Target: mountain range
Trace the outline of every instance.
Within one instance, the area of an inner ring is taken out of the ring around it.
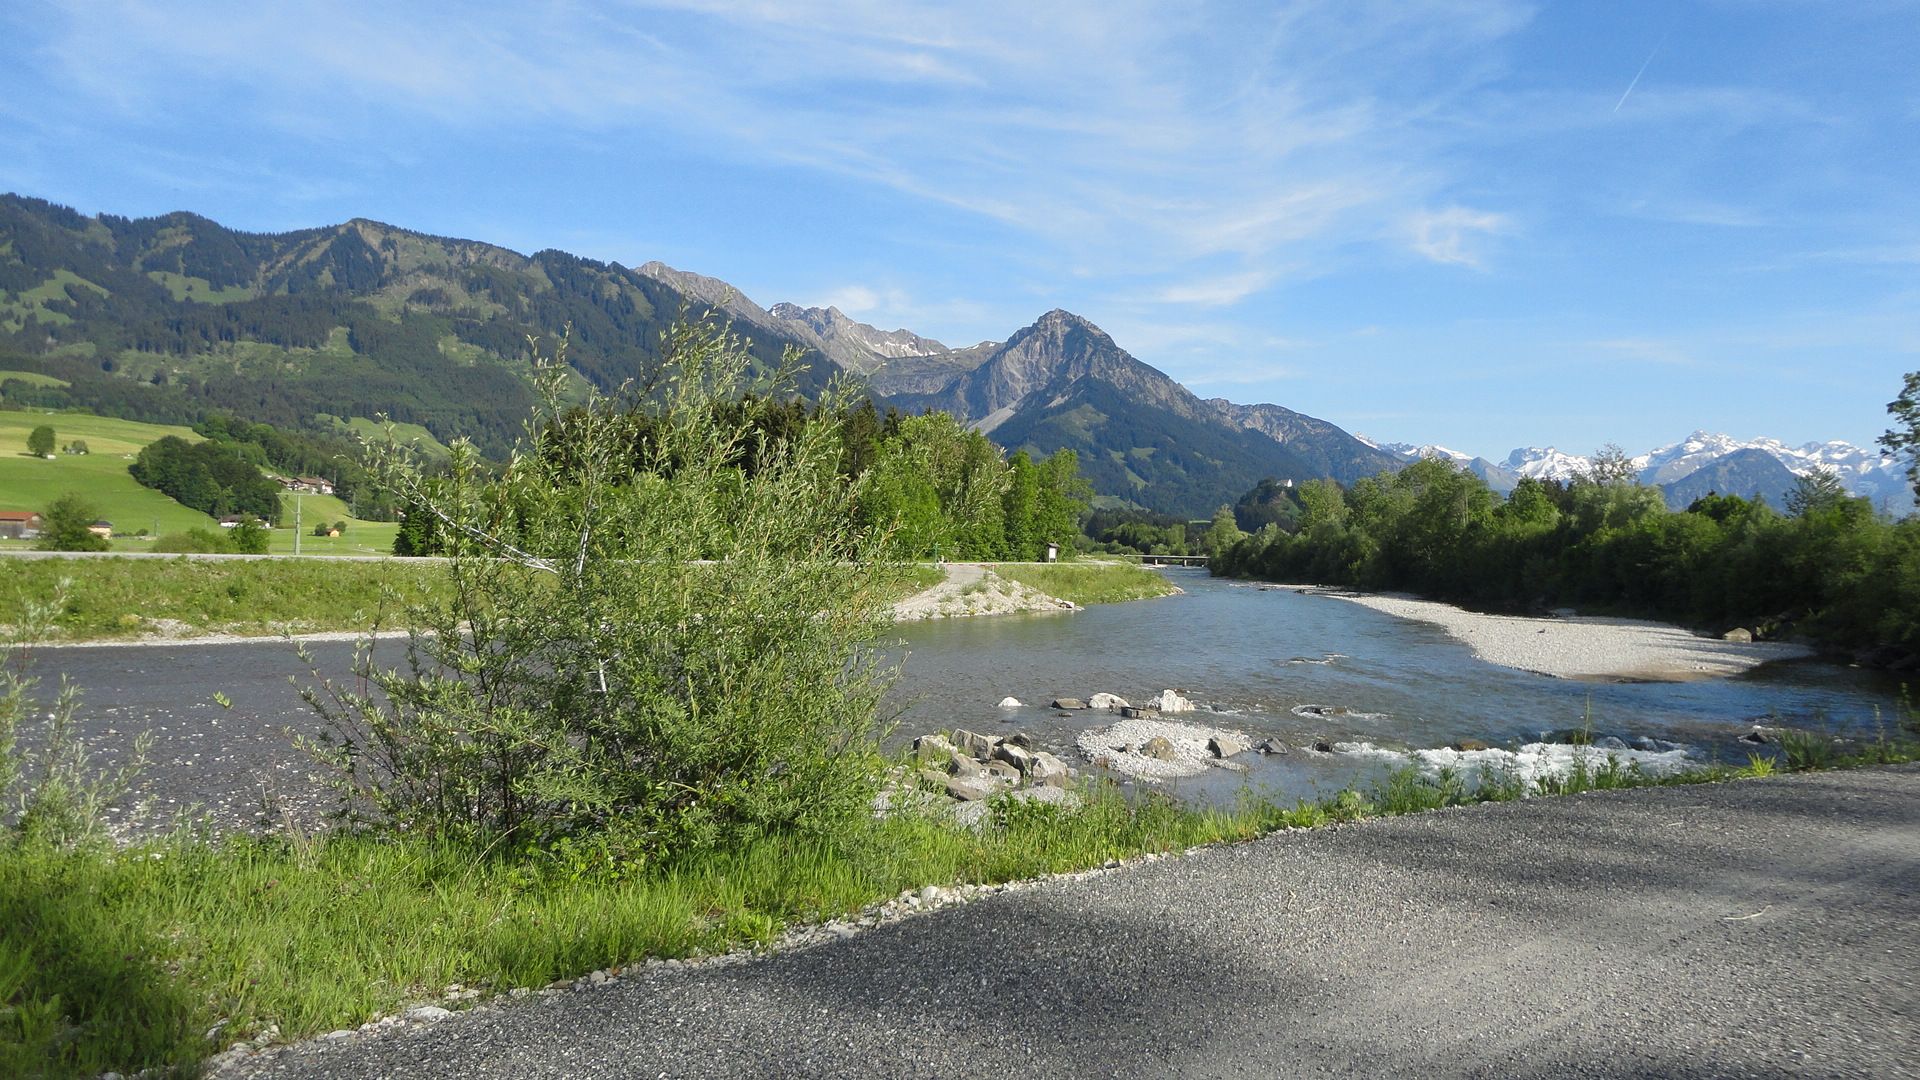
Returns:
[[[80,213],[40,199],[0,194],[0,397],[32,405],[84,407],[133,419],[191,423],[214,411],[295,428],[378,414],[422,426],[441,440],[468,435],[491,453],[510,446],[530,403],[530,338],[549,354],[564,337],[566,362],[581,386],[614,387],[657,367],[661,332],[687,313],[723,308],[765,369],[794,347],[811,362],[795,391],[811,397],[836,375],[858,379],[883,407],[947,410],[1008,449],[1044,455],[1072,448],[1102,501],[1201,518],[1267,479],[1355,481],[1433,452],[1458,460],[1502,490],[1524,476],[1571,477],[1587,460],[1550,449],[1515,451],[1503,465],[1437,448],[1371,443],[1330,423],[1277,405],[1204,399],[1127,352],[1088,319],[1053,310],[1005,338],[956,348],[906,329],[878,330],[832,307],[760,306],[727,282],[651,261],[633,269],[548,249],[528,256],[495,245],[424,234],[368,220],[278,234],[242,233],[188,212],[142,219]],[[1725,482],[1771,493],[1782,479],[1818,465],[1836,468],[1851,489],[1889,500],[1908,494],[1899,468],[1841,442],[1790,448],[1766,439],[1749,444],[1699,434],[1635,460],[1650,483],[1675,484],[1718,462]],[[1727,458],[1757,448],[1784,470],[1764,477],[1757,457]],[[7,383],[8,370],[43,377]]]
[[[1669,506],[1680,509],[1707,493],[1734,494],[1749,498],[1760,496],[1779,509],[1799,478],[1821,470],[1832,472],[1851,494],[1872,499],[1876,507],[1897,516],[1913,512],[1916,503],[1902,463],[1876,449],[1858,447],[1843,441],[1814,442],[1793,446],[1771,438],[1739,440],[1723,434],[1695,431],[1685,438],[1629,458],[1638,482],[1664,490]],[[1517,448],[1499,463],[1439,446],[1383,442],[1380,447],[1409,461],[1438,455],[1477,473],[1497,491],[1509,491],[1522,478],[1569,481],[1591,470],[1592,456],[1570,454],[1553,447]]]

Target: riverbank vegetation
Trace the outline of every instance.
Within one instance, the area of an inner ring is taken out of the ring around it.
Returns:
[[[1124,602],[1168,595],[1178,590],[1165,575],[1133,563],[1114,560],[1084,560],[1065,563],[1009,563],[992,565],[993,572],[1051,596],[1083,605]]]
[[[1632,483],[1629,470],[1602,470],[1568,484],[1524,480],[1503,500],[1471,472],[1434,458],[1344,489],[1326,480],[1299,486],[1295,527],[1268,524],[1215,558],[1214,574],[1414,592],[1486,610],[1519,612],[1563,606],[1688,623],[1717,632],[1741,626],[1763,637],[1799,633],[1838,647],[1920,649],[1920,520],[1890,521],[1876,514],[1868,500],[1849,497],[1829,477],[1806,478],[1782,509],[1732,496],[1709,495],[1680,512],[1667,510],[1659,490]]]
[[[405,609],[436,594],[443,571],[434,565],[395,560],[91,559],[12,559],[4,563],[8,572],[0,576],[0,612],[19,613],[62,597],[50,625],[50,641],[101,641],[226,634],[253,636],[336,631],[362,632],[396,625]]]
[[[84,1076],[157,1067],[187,1074],[212,1053],[268,1032],[287,1041],[360,1025],[417,1003],[458,1006],[469,988],[486,997],[657,958],[678,958],[767,945],[794,924],[847,916],[927,884],[995,883],[1099,866],[1111,860],[1253,838],[1268,832],[1540,795],[1734,779],[1810,767],[1841,767],[1915,759],[1911,743],[1876,743],[1652,778],[1596,754],[1565,777],[1531,785],[1496,772],[1480,777],[1398,770],[1370,788],[1344,790],[1316,801],[1284,803],[1252,795],[1229,809],[1194,809],[1159,795],[1130,800],[1114,787],[1089,786],[1079,809],[1007,802],[978,830],[911,813],[871,822],[831,840],[780,834],[631,872],[610,868],[579,848],[488,847],[470,840],[370,833],[215,839],[189,831],[121,849],[98,843],[62,847],[9,834],[0,841],[0,981],[0,1074]]]

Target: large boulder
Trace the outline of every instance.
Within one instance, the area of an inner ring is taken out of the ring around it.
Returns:
[[[1290,749],[1287,744],[1276,738],[1269,738],[1260,743],[1256,748],[1262,755],[1282,755],[1290,753]]]
[[[1248,743],[1235,735],[1227,733],[1222,733],[1209,739],[1208,749],[1216,759],[1224,759],[1232,757],[1249,749]]]
[[[921,761],[942,764],[954,755],[956,749],[953,743],[943,735],[931,734],[918,737],[914,742],[913,747],[916,758]]]
[[[1139,751],[1143,756],[1164,761],[1173,761],[1178,759],[1179,755],[1172,742],[1163,736],[1154,736],[1140,746]]]
[[[1027,750],[1009,743],[1002,743],[993,752],[994,759],[1011,765],[1022,774],[1026,774],[1031,767],[1033,755]]]
[[[967,756],[956,754],[950,759],[948,770],[951,775],[964,780],[981,779],[987,778],[989,774],[985,766]]]
[[[997,707],[1005,709],[1024,707],[1022,702],[1012,696],[1006,696],[997,703]]]
[[[1061,759],[1050,753],[1042,751],[1033,754],[1032,759],[1026,771],[1027,778],[1031,784],[1058,787],[1066,787],[1070,777],[1070,769]]]
[[[983,762],[991,759],[994,749],[1001,740],[995,737],[973,732],[966,729],[956,729],[953,733],[952,743],[961,753]]]
[[[989,797],[995,790],[994,785],[987,779],[971,780],[963,780],[956,777],[947,779],[945,787],[946,792],[950,797],[965,802],[977,801]]]
[[[1148,706],[1164,713],[1172,713],[1193,711],[1193,702],[1172,689],[1165,689],[1161,694],[1148,700]]]
[[[1087,702],[1087,706],[1092,709],[1120,709],[1129,707],[1129,702],[1115,694],[1102,692],[1092,695]]]
[[[1054,699],[1051,703],[1051,708],[1065,710],[1079,710],[1088,708],[1087,703],[1077,698],[1062,697]]]
[[[985,765],[989,779],[1001,784],[1016,785],[1021,781],[1021,773],[1017,767],[1003,760],[992,760]]]
[[[1158,709],[1136,707],[1122,707],[1119,711],[1123,718],[1157,719],[1160,715]]]
[[[1736,627],[1721,635],[1722,640],[1733,643],[1752,643],[1754,639],[1752,632],[1748,629]]]

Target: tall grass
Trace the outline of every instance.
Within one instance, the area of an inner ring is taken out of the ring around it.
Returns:
[[[991,569],[999,576],[1012,579],[1049,595],[1083,605],[1119,602],[1165,596],[1177,590],[1164,575],[1132,563],[1113,561],[1089,561],[1068,563],[1016,563],[994,564]]]
[[[25,611],[31,604],[49,602],[66,578],[70,583],[52,627],[55,640],[80,641],[137,638],[165,629],[175,633],[277,634],[286,631],[363,631],[432,594],[445,572],[438,566],[401,561],[120,559],[8,560],[0,577],[0,612]]]

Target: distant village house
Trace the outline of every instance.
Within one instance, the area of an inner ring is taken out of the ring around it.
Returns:
[[[40,513],[29,511],[0,510],[0,539],[31,540],[40,536],[43,519]]]
[[[88,531],[94,535],[106,539],[111,539],[113,535],[113,527],[112,522],[104,520],[97,520],[88,527]]]
[[[299,493],[322,495],[333,495],[335,489],[331,482],[323,478],[311,476],[291,477],[275,475],[270,477],[287,490]]]

